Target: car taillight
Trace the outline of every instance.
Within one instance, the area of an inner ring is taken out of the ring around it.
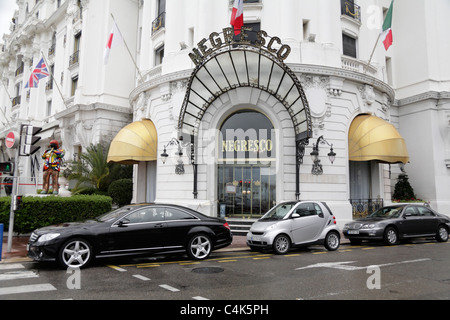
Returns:
[[[333,220],[334,224],[337,224],[335,216],[333,216]]]
[[[231,230],[229,225],[228,222],[225,222],[223,226],[228,229]]]

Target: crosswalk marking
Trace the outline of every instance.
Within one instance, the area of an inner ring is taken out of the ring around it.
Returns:
[[[0,288],[0,295],[16,294],[21,293],[41,292],[42,291],[52,291],[57,289],[52,285],[47,283],[45,284],[28,285],[18,286],[12,287]]]
[[[5,270],[19,269],[23,269],[25,268],[24,265],[20,264],[16,264],[10,263],[12,264],[7,263],[9,264],[0,264],[0,271]]]
[[[14,272],[9,272],[2,274],[0,274],[0,281],[5,280],[13,280],[20,279],[33,278],[40,277],[33,271],[16,271]]]

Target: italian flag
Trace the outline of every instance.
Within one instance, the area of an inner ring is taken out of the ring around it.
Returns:
[[[395,1],[392,1],[383,24],[383,31],[381,35],[382,40],[385,48],[386,52],[393,43],[392,23],[393,7],[393,2]]]
[[[231,20],[230,24],[234,27],[234,31],[235,35],[241,34],[240,33],[241,28],[244,24],[243,13],[243,0],[234,0],[234,5],[232,11]]]

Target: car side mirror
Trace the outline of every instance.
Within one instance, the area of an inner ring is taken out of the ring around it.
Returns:
[[[123,219],[119,221],[118,224],[119,227],[123,227],[127,225],[130,221],[127,219]]]
[[[291,216],[292,219],[299,218],[300,216],[301,215],[297,213],[293,213]]]
[[[410,212],[406,213],[403,215],[404,218],[412,216],[412,213],[408,213]]]

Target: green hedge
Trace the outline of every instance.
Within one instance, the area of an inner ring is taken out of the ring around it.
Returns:
[[[30,232],[38,228],[59,223],[68,222],[81,221],[94,218],[102,214],[111,210],[112,204],[112,199],[107,196],[94,195],[90,196],[86,195],[78,195],[70,197],[59,197],[55,196],[41,197],[23,197],[22,208],[15,212],[14,227],[14,231],[21,234]],[[4,223],[4,231],[8,230],[10,211],[11,197],[0,197],[0,223]]]

